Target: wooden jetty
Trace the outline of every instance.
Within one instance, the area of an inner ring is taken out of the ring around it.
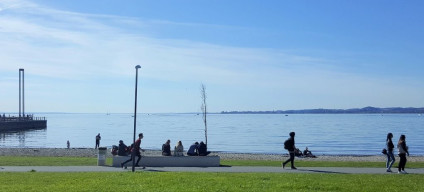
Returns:
[[[32,115],[28,115],[24,117],[17,117],[11,116],[7,117],[4,115],[0,117],[0,131],[22,130],[33,129],[43,129],[47,128],[47,121],[45,117],[35,117]]]
[[[0,131],[13,130],[39,129],[43,129],[47,128],[47,121],[45,117],[34,117],[33,115],[25,114],[25,108],[24,75],[24,69],[20,68],[22,69],[19,69],[19,113],[17,117],[13,116],[0,115]]]

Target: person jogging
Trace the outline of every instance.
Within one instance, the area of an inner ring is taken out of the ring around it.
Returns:
[[[132,146],[131,151],[131,158],[126,161],[122,163],[121,162],[121,167],[126,169],[128,167],[125,164],[131,161],[132,161],[137,155],[138,159],[135,165],[137,168],[139,165],[139,163],[141,159],[141,155],[140,150],[144,152],[144,150],[140,148],[141,143],[141,139],[143,139],[143,133],[141,133],[140,132],[139,137]],[[143,169],[145,168],[144,166]]]

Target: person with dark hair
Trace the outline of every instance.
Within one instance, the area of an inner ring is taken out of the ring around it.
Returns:
[[[112,155],[114,156],[118,155],[118,151],[119,147],[115,145],[112,145],[111,152]]]
[[[282,167],[285,168],[285,165],[289,162],[291,162],[291,169],[297,169],[294,165],[295,151],[296,147],[295,146],[295,141],[294,136],[295,138],[295,132],[290,132],[289,136],[291,137],[289,139],[285,141],[284,145],[287,150],[288,150],[290,157],[289,159],[282,163]]]
[[[128,146],[124,144],[125,143],[121,140],[119,141],[118,152],[118,156],[127,156],[129,151]]]
[[[141,155],[140,150],[144,152],[144,150],[140,148],[141,143],[141,139],[143,139],[143,133],[141,133],[140,132],[139,137],[132,146],[131,149],[131,158],[128,160],[122,163],[121,162],[121,167],[126,169],[127,167],[126,168],[125,164],[133,160],[137,155],[138,159],[135,165],[137,167],[139,166],[139,162],[141,159]],[[144,166],[143,169],[145,168]]]
[[[198,150],[199,156],[206,156],[212,152],[208,151],[207,150],[207,146],[202,140],[199,145]]]
[[[170,141],[169,139],[168,139],[165,144],[162,145],[162,155],[165,156],[171,156]]]
[[[394,145],[392,141],[393,135],[392,133],[388,133],[387,135],[386,142],[387,155],[386,168],[387,169],[386,172],[392,172],[391,169],[391,168],[395,161],[395,158],[393,153]]]
[[[406,139],[405,135],[401,135],[397,145],[398,151],[399,149],[399,153],[400,161],[398,167],[398,173],[402,174],[406,174],[407,173],[404,169],[407,161],[406,156],[407,154],[409,157],[408,146],[406,144]]]
[[[100,133],[95,137],[96,141],[95,149],[97,149],[99,147],[101,138]]]
[[[312,152],[307,148],[309,147],[306,147],[303,153],[303,154],[305,157],[316,158],[316,156],[312,154]]]
[[[190,146],[188,152],[187,150],[187,155],[190,156],[198,156],[199,152],[198,154],[198,147],[199,143],[197,142],[196,142]]]

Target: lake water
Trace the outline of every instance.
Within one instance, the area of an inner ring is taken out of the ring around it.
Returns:
[[[212,151],[247,153],[269,153],[280,154],[287,153],[283,148],[283,143],[288,137],[288,132],[296,131],[296,146],[302,150],[307,146],[314,154],[369,155],[381,154],[381,150],[385,145],[385,139],[388,132],[393,132],[395,144],[400,135],[405,134],[411,155],[424,155],[424,115],[411,114],[292,114],[287,116],[279,114],[208,114],[208,149]],[[128,145],[132,143],[134,125],[132,114],[36,114],[36,116],[45,116],[48,120],[48,129],[0,133],[0,147],[22,147],[65,148],[67,139],[71,142],[71,147],[95,147],[95,137],[99,132],[102,137],[101,146],[108,146],[117,145],[121,138]],[[168,139],[172,140],[170,145],[174,146],[178,140],[182,140],[185,150],[195,141],[205,141],[202,115],[192,114],[137,114],[137,134],[142,131],[145,137],[142,142],[142,148],[151,149],[161,149],[161,145]]]

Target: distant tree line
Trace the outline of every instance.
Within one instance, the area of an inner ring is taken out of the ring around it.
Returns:
[[[424,114],[424,108],[412,108],[414,107],[406,108],[396,107],[388,108],[366,107],[362,108],[342,109],[313,109],[291,110],[284,110],[262,111],[222,111],[221,114],[364,114],[397,113],[411,113]]]

